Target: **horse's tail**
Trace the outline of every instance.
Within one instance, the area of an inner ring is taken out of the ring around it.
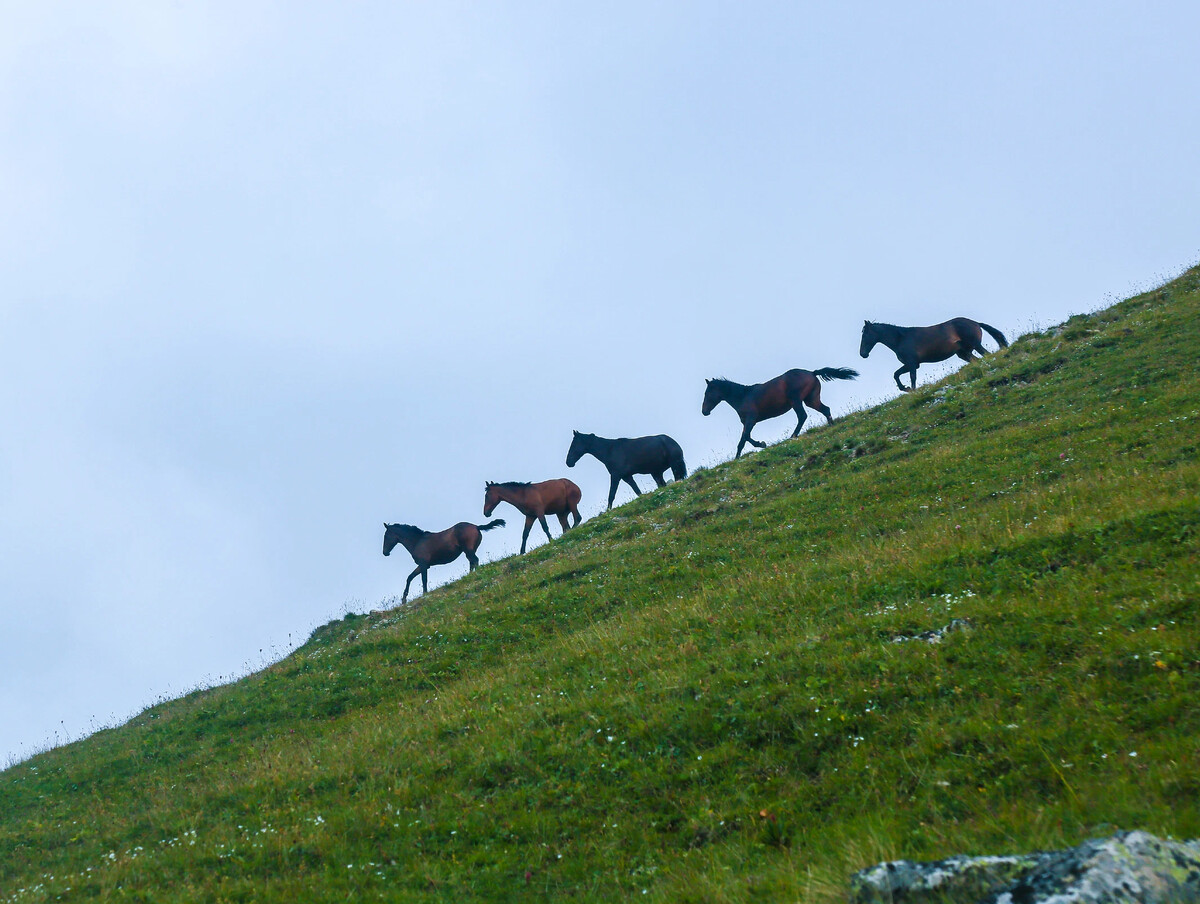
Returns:
[[[670,450],[670,467],[675,480],[683,480],[687,475],[687,471],[684,456],[682,449],[677,442],[668,437],[668,439],[673,447]]]
[[[1006,348],[1009,344],[1004,335],[999,330],[985,323],[979,322],[979,326],[988,332],[991,337],[996,341],[1001,348]]]
[[[859,376],[858,372],[850,368],[831,368],[827,367],[819,370],[813,371],[814,375],[825,381],[836,380],[852,380]]]
[[[487,531],[497,527],[503,527],[506,523],[504,519],[495,519],[485,524],[475,526],[481,531]]]
[[[675,480],[683,480],[687,475],[686,465],[681,451],[677,459],[672,463],[671,468],[673,476]]]

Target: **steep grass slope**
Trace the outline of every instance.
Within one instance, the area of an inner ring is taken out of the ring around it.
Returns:
[[[152,708],[126,725],[42,755],[0,774],[0,900],[274,901],[415,900],[840,900],[847,872],[888,855],[922,858],[1067,845],[1120,826],[1190,837],[1200,836],[1200,567],[1200,382],[1200,267],[1164,287],[1015,344],[935,385],[635,500],[527,556],[494,563],[403,610],[333,622],[287,659],[238,683]],[[940,643],[896,639],[942,628],[957,618]]]

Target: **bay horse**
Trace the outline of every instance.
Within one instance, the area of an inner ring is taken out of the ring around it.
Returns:
[[[641,492],[633,478],[635,474],[649,474],[660,488],[665,485],[664,474],[670,469],[675,480],[682,480],[687,475],[682,449],[674,439],[666,435],[611,439],[573,431],[573,439],[566,458],[566,466],[573,467],[582,456],[590,453],[606,466],[610,474],[610,487],[607,511],[611,509],[619,483],[624,480],[639,497]]]
[[[763,449],[767,444],[751,438],[751,431],[758,422],[782,415],[790,410],[795,412],[798,421],[791,437],[797,437],[806,419],[805,406],[821,413],[832,423],[831,410],[820,401],[820,385],[822,380],[852,380],[858,376],[858,372],[848,368],[824,368],[814,371],[792,369],[764,383],[745,385],[721,378],[705,380],[707,385],[702,406],[702,415],[707,416],[722,402],[727,402],[737,413],[744,427],[737,446],[735,458],[740,457],[746,442]]]
[[[548,540],[552,539],[546,520],[546,515],[553,515],[557,517],[564,533],[569,529],[567,514],[573,516],[575,527],[582,521],[577,507],[581,497],[580,488],[569,479],[561,478],[535,483],[522,482],[486,483],[483,515],[489,518],[499,502],[508,502],[519,510],[526,517],[520,552],[525,553],[527,539],[535,520],[542,526]]]
[[[418,566],[408,576],[402,596],[402,603],[406,601],[411,582],[419,573],[422,583],[422,592],[427,593],[427,573],[430,566],[450,563],[465,553],[469,563],[469,571],[473,571],[478,565],[478,558],[475,553],[482,540],[482,532],[506,525],[504,519],[496,519],[484,525],[462,522],[440,532],[429,532],[408,524],[385,524],[383,555],[388,556],[397,544],[404,545]]]
[[[882,343],[896,354],[902,365],[894,374],[894,380],[901,391],[914,391],[916,384],[916,372],[919,364],[941,362],[955,355],[967,363],[974,359],[972,353],[987,354],[981,343],[983,329],[1003,348],[1008,347],[1008,342],[1002,333],[990,325],[963,317],[958,317],[933,326],[921,327],[903,327],[887,324],[864,321],[860,350],[861,357],[866,359],[876,343]],[[906,372],[910,374],[910,388],[903,387],[899,377]]]

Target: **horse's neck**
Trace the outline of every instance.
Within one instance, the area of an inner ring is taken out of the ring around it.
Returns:
[[[890,324],[876,324],[876,334],[880,342],[889,348],[893,348],[895,344],[902,340],[908,328],[898,326]]]
[[[524,498],[524,494],[522,488],[508,487],[497,485],[497,493],[500,500],[508,502],[515,505],[518,502],[523,502]]]
[[[428,533],[419,529],[412,529],[414,530],[400,532],[398,542],[403,546],[411,553],[414,548]]]
[[[736,409],[741,404],[750,388],[749,386],[730,381],[725,381],[721,384],[723,395],[723,400]]]
[[[593,436],[586,451],[602,462],[607,462],[611,456],[617,441],[612,439],[608,439],[597,436]]]

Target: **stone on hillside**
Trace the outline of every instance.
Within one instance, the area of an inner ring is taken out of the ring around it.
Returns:
[[[1180,842],[1163,840],[1139,830],[1090,841],[1065,851],[1035,853],[1021,856],[981,857],[960,856],[929,863],[893,861],[862,870],[851,878],[851,900],[857,904],[920,904],[924,902],[953,902],[957,904],[1194,904],[1200,904],[1200,841]]]

